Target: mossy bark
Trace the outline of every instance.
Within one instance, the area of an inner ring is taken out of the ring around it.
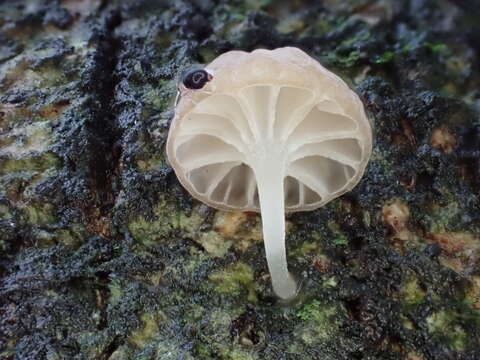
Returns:
[[[0,325],[0,358],[11,359],[424,359],[479,359],[480,355],[480,68],[480,13],[469,1],[385,0],[336,1],[164,0],[20,0],[0,2]],[[231,49],[275,48],[283,46],[298,46],[344,78],[361,97],[374,123],[374,152],[363,180],[351,193],[316,211],[286,217],[288,266],[299,276],[301,291],[296,301],[286,305],[273,297],[261,238],[260,219],[256,214],[226,214],[197,203],[182,189],[165,159],[164,148],[176,90],[176,75],[191,64],[204,63]]]

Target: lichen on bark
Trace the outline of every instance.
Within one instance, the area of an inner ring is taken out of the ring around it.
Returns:
[[[337,1],[117,0],[19,0],[0,3],[0,324],[0,357],[7,359],[436,359],[479,359],[480,355],[480,153],[479,89],[480,14],[468,1],[386,0]],[[194,201],[181,187],[166,161],[164,146],[172,114],[177,75],[191,64],[206,63],[227,50],[277,47],[298,46],[344,78],[361,97],[374,123],[374,152],[363,181],[350,193],[319,210],[287,216],[287,260],[303,286],[297,300],[286,305],[272,295],[257,214],[220,213]]]

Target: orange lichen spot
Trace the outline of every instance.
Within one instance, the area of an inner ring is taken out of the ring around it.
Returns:
[[[317,255],[313,261],[313,265],[316,269],[322,273],[328,273],[331,268],[332,263],[330,259],[327,256],[323,255]]]
[[[389,228],[389,237],[395,248],[401,251],[406,247],[409,242],[415,240],[415,235],[410,230],[408,224],[410,213],[407,203],[401,200],[395,200],[384,205],[381,212],[382,222]]]
[[[480,248],[480,243],[479,239],[474,238],[471,234],[462,232],[446,232],[442,233],[432,233],[427,235],[427,242],[438,244],[442,249],[446,255],[455,255],[461,252],[471,249],[476,249]]]
[[[457,272],[463,272],[476,267],[480,258],[480,240],[469,233],[465,232],[442,232],[440,233],[433,233],[427,234],[426,239],[428,243],[438,244],[442,250],[440,261],[443,265],[448,267]]]
[[[409,219],[410,214],[409,209],[407,205],[404,201],[399,200],[395,200],[394,202],[384,205],[382,209],[382,218],[384,223],[392,230],[397,234],[401,233],[407,229],[407,223]]]
[[[237,237],[240,228],[247,220],[247,214],[243,212],[217,212],[214,223],[215,229],[217,231],[225,238],[233,238]]]
[[[50,104],[46,105],[39,110],[38,109],[38,114],[43,118],[47,120],[53,120],[59,117],[64,111],[69,104],[69,100],[64,100],[53,104]]]
[[[456,145],[456,140],[453,134],[446,127],[442,126],[442,127],[434,129],[431,136],[430,141],[431,146],[438,150],[439,150],[445,153],[451,153]]]
[[[471,305],[474,309],[480,311],[480,276],[473,276],[471,279],[471,284],[468,289],[467,291],[466,298],[467,300]]]
[[[239,250],[244,251],[251,245],[256,242],[260,242],[262,239],[262,234],[258,215],[254,213],[236,212],[226,212],[220,211],[216,213],[214,221],[214,228],[223,238],[235,240],[234,245]]]
[[[0,104],[0,134],[2,134],[5,130],[9,130],[11,125],[14,123],[17,123],[29,118],[31,118],[32,114],[31,110],[30,110],[25,107],[17,106],[13,104],[7,103],[3,103],[5,104]]]

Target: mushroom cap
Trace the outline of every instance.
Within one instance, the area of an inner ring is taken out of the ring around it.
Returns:
[[[273,50],[233,51],[222,54],[205,68],[214,77],[200,90],[185,90],[177,104],[167,143],[167,156],[181,183],[195,198],[217,209],[260,212],[256,176],[261,172],[262,164],[277,162],[279,173],[270,173],[272,177],[284,176],[285,212],[312,210],[351,190],[361,179],[371,154],[372,142],[372,131],[362,103],[356,94],[342,80],[304,52],[297,48],[286,47]]]

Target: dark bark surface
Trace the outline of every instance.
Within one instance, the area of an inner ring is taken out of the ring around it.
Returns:
[[[309,1],[193,0],[187,1],[121,0],[21,0],[0,2],[0,359],[234,359],[340,359],[479,360],[480,349],[480,13],[473,1],[437,0],[341,0]],[[272,296],[257,214],[218,212],[195,201],[182,189],[165,158],[164,146],[172,113],[178,73],[194,64],[202,64],[231,49],[275,48],[283,46],[298,46],[344,78],[361,97],[373,120],[375,141],[373,155],[363,180],[352,192],[316,211],[289,215],[287,241],[289,264],[302,282],[302,289],[296,301],[285,305]]]

